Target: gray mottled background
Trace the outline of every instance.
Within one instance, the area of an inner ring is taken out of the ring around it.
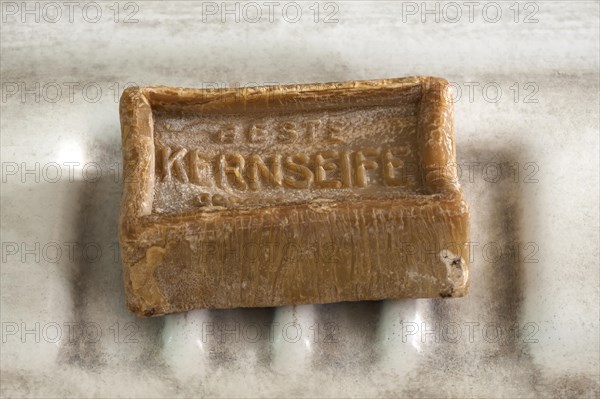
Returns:
[[[57,3],[2,1],[1,48],[2,261],[1,266],[1,393],[3,397],[223,397],[376,397],[599,397],[599,157],[599,3],[595,1],[504,1],[479,3],[362,1],[276,3],[271,10],[261,1],[253,3],[182,1],[126,1]],[[472,210],[472,292],[464,299],[412,300],[224,311],[199,311],[153,319],[140,319],[126,311],[117,242],[121,163],[117,96],[127,84],[215,87],[399,77],[414,75],[443,76],[452,82],[456,96],[455,125],[461,180]]]

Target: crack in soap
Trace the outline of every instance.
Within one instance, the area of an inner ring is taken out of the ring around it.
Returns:
[[[152,316],[198,308],[260,307],[293,304],[385,299],[461,296],[467,292],[469,272],[465,257],[468,238],[468,209],[455,175],[447,175],[448,167],[455,163],[452,108],[445,79],[417,77],[411,78],[336,83],[211,90],[147,87],[127,89],[122,95],[120,107],[125,172],[119,233],[129,309],[142,316]]]

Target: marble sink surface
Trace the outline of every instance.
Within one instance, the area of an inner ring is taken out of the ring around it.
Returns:
[[[4,397],[344,397],[600,397],[599,348],[599,2],[592,1],[481,2],[472,9],[460,2],[401,2],[381,1],[241,3],[233,2],[156,1],[47,3],[3,1],[0,30],[2,98],[0,119],[2,168],[1,359],[0,394]],[[121,179],[121,153],[118,100],[124,86],[158,84],[187,87],[224,87],[369,79],[415,75],[441,76],[452,82],[455,99],[456,145],[460,179],[471,208],[471,291],[465,298],[345,303],[242,310],[201,310],[151,319],[138,318],[126,310],[117,236]]]

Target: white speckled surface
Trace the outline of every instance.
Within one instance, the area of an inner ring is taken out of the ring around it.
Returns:
[[[599,271],[598,267],[599,213],[599,2],[520,1],[517,23],[512,2],[498,2],[504,12],[497,23],[487,22],[477,7],[471,23],[465,6],[457,23],[447,3],[440,3],[440,24],[430,14],[422,23],[421,2],[338,2],[337,23],[315,23],[312,2],[304,2],[301,21],[292,24],[281,17],[282,1],[271,24],[265,11],[261,23],[221,21],[221,15],[202,17],[202,2],[119,2],[119,24],[114,22],[113,2],[102,3],[103,15],[98,23],[87,22],[81,15],[84,2],[74,8],[73,22],[69,22],[66,6],[55,24],[55,12],[40,2],[40,23],[31,15],[21,22],[20,2],[3,2],[1,28],[2,238],[1,289],[1,397],[310,397],[469,397],[599,397]],[[455,106],[456,143],[462,183],[472,210],[473,253],[470,295],[462,299],[410,300],[244,310],[197,311],[153,319],[139,319],[126,310],[116,242],[120,182],[115,173],[121,164],[117,97],[127,82],[195,87],[273,83],[322,82],[412,75],[443,76],[462,89]],[[136,23],[121,22],[137,6]],[[321,3],[320,19],[332,10]],[[493,102],[497,86],[503,93]]]

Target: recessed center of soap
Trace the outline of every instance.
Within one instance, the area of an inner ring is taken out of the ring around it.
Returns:
[[[153,213],[163,214],[236,208],[268,206],[331,200],[336,201],[360,198],[393,198],[420,193],[422,188],[417,140],[417,124],[418,102],[396,106],[388,104],[364,107],[348,105],[337,109],[321,109],[290,113],[278,109],[253,109],[247,112],[205,112],[158,109],[153,112],[154,126],[155,173]]]

